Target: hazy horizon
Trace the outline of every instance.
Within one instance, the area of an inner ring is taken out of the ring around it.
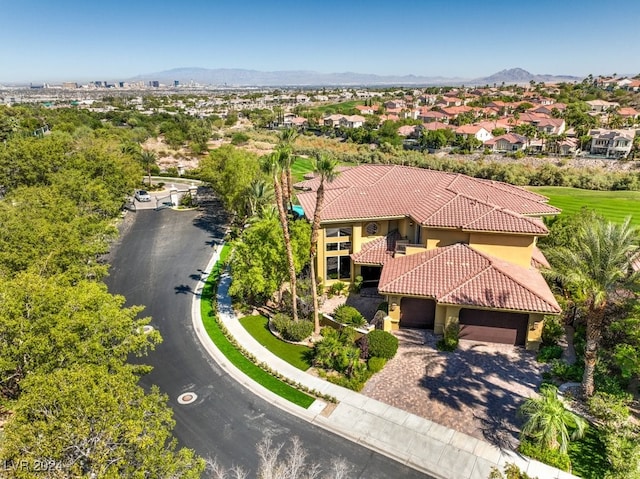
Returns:
[[[541,0],[532,5],[503,0],[479,4],[468,0],[432,1],[410,0],[399,5],[379,0],[366,2],[328,0],[319,5],[309,5],[288,0],[276,2],[247,1],[242,3],[197,1],[165,4],[143,0],[128,2],[114,0],[108,4],[86,3],[75,0],[16,2],[0,0],[0,83],[49,83],[67,81],[119,80],[177,68],[242,69],[265,72],[298,70],[332,73],[352,72],[361,74],[435,76],[470,79],[488,76],[505,69],[520,67],[534,74],[586,76],[590,74],[634,74],[640,72],[640,1],[623,0],[615,4],[615,31],[608,20],[606,28],[596,23],[607,8],[594,0],[556,2]]]

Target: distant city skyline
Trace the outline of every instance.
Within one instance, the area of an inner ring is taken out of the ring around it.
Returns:
[[[263,71],[302,70],[330,73],[350,72],[381,75],[409,75],[472,78],[487,76],[504,69],[520,67],[534,74],[571,75],[640,74],[640,1],[621,0],[612,8],[594,0],[518,2],[511,0],[495,0],[481,3],[464,0],[408,0],[399,4],[382,0],[356,1],[328,0],[318,3],[283,0],[272,2],[193,1],[164,3],[139,0],[126,2],[119,0],[103,3],[72,0],[19,2],[0,0],[0,83],[51,83],[67,81],[119,81],[140,75],[184,67],[245,69]]]

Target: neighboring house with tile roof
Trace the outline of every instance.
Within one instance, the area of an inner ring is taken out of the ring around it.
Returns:
[[[543,254],[536,246],[537,238],[549,232],[539,217],[558,214],[559,210],[549,205],[545,197],[509,184],[473,178],[464,175],[396,165],[363,165],[344,169],[334,181],[325,185],[325,201],[322,209],[316,272],[327,287],[336,281],[350,282],[362,275],[365,284],[376,285],[391,306],[383,327],[388,330],[406,327],[428,328],[440,334],[449,323],[460,323],[462,338],[515,344],[536,350],[540,342],[544,315],[561,313],[560,307],[537,268],[549,266]],[[297,197],[309,221],[315,208],[318,178],[310,178],[296,185]]]
[[[590,150],[590,154],[616,159],[621,158],[626,158],[631,151],[635,134],[634,129],[592,129],[589,133],[592,139]]]
[[[485,142],[485,146],[497,152],[511,152],[525,149],[528,142],[527,138],[521,135],[514,133],[507,133],[493,138]]]

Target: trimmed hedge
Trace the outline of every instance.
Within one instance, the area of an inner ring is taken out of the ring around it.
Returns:
[[[285,340],[299,342],[307,338],[312,334],[314,327],[312,322],[305,320],[294,321],[285,314],[279,313],[274,316],[272,320],[275,328],[282,336]]]
[[[368,341],[368,353],[370,357],[378,357],[388,359],[392,359],[396,354],[398,346],[398,339],[390,333],[380,330],[373,330],[367,335]]]
[[[566,471],[570,471],[571,467],[571,462],[568,454],[560,452],[559,450],[552,450],[541,446],[527,440],[522,440],[518,448],[518,451],[527,456],[551,466]]]
[[[369,358],[367,363],[369,371],[373,374],[377,373],[383,369],[387,361],[385,358],[379,357],[374,357],[376,356]]]

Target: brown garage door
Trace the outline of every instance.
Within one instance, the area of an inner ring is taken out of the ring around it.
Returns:
[[[436,305],[434,300],[414,298],[402,298],[401,303],[400,327],[413,328],[434,329],[435,313],[435,307]]]
[[[460,338],[479,341],[519,345],[524,345],[526,340],[528,321],[528,315],[526,314],[480,310],[469,309],[463,308],[460,312],[459,318],[460,326]]]

